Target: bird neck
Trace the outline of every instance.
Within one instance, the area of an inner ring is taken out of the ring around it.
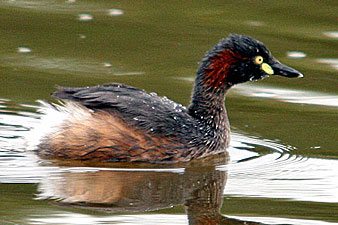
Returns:
[[[212,88],[204,83],[202,77],[197,75],[197,77],[193,91],[191,103],[188,108],[188,112],[192,117],[196,119],[199,125],[197,129],[203,133],[203,136],[196,140],[192,142],[192,146],[198,146],[199,152],[196,154],[201,155],[215,154],[222,150],[227,148],[229,144],[230,126],[225,106],[225,99],[227,88]],[[200,147],[200,143],[203,143],[205,147]]]
[[[225,48],[221,42],[219,45],[215,46],[212,50],[208,52],[201,62],[197,72],[193,91],[191,103],[188,109],[191,116],[199,120],[203,120],[207,124],[221,132],[229,129],[228,117],[227,117],[225,105],[225,97],[227,92],[234,84],[228,81],[229,77],[233,72],[232,69],[232,65],[238,62],[240,57],[228,48]]]
[[[192,96],[191,102],[188,108],[189,114],[193,117],[199,120],[206,121],[208,125],[214,125],[217,129],[219,126],[226,125],[223,123],[227,122],[227,117],[225,105],[225,98],[228,88],[227,86],[223,86],[215,87],[206,84],[205,79],[205,75],[199,73],[204,73],[203,71],[199,71],[196,78]]]
[[[203,137],[200,137],[199,139],[192,142],[192,146],[198,146],[198,151],[197,155],[201,156],[202,155],[215,154],[226,149],[229,144],[230,126],[225,106],[225,98],[227,91],[231,86],[222,83],[221,85],[211,85],[216,83],[209,80],[214,78],[209,74],[217,71],[206,70],[206,68],[210,68],[207,61],[203,62],[202,63],[197,73],[193,90],[191,102],[188,108],[188,112],[192,117],[196,119],[199,125],[197,129],[203,133]],[[205,147],[199,147],[202,142]]]
[[[192,97],[191,103],[189,107],[189,113],[194,117],[212,118],[219,115],[225,114],[226,112],[224,104],[227,91],[232,85],[227,82],[227,77],[230,72],[231,64],[237,61],[234,53],[227,49],[223,49],[218,45],[203,58],[201,62],[198,70],[196,76]]]

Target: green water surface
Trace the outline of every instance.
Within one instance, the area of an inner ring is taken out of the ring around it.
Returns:
[[[14,104],[34,104],[37,99],[51,100],[50,95],[56,85],[67,86],[87,86],[113,82],[119,82],[158,93],[184,105],[189,104],[192,85],[198,63],[206,52],[222,38],[232,33],[246,34],[262,41],[280,61],[295,68],[304,74],[304,79],[288,79],[281,77],[274,77],[240,87],[245,91],[257,87],[303,91],[311,96],[323,95],[332,99],[334,106],[280,101],[273,98],[262,98],[243,94],[235,88],[229,93],[226,102],[233,130],[250,136],[277,141],[285,145],[294,146],[291,155],[312,158],[337,160],[338,122],[337,98],[338,74],[338,31],[337,22],[338,2],[333,0],[315,1],[303,1],[297,0],[275,1],[260,0],[254,1],[154,1],[146,0],[134,1],[80,0],[76,1],[58,0],[0,0],[0,99],[8,99]],[[226,215],[267,217],[316,220],[321,222],[338,223],[338,197],[330,202],[247,196],[226,195],[221,212]],[[38,201],[34,199],[37,192],[37,184],[0,184],[0,224],[34,224],[34,222],[27,222],[26,218],[45,217],[59,213],[72,213],[101,218],[112,215],[85,209],[74,209],[51,204],[47,201]],[[156,220],[158,214],[185,215],[184,206],[176,206],[149,213],[138,212],[150,216]],[[305,53],[305,57],[290,57],[290,50]],[[92,20],[81,22],[79,14],[88,14],[92,16]],[[171,219],[167,224],[179,224],[180,220]],[[20,47],[28,48],[30,52],[19,52]],[[325,193],[325,184],[317,188]],[[115,11],[119,15],[109,15]],[[158,216],[158,221],[164,222]]]

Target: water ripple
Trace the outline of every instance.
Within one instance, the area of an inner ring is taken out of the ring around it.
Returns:
[[[336,95],[328,94],[317,92],[291,89],[281,88],[265,87],[257,85],[251,84],[243,84],[232,89],[236,93],[242,95],[251,97],[266,98],[275,99],[284,102],[303,104],[319,105],[333,107],[338,107],[338,96]],[[325,63],[333,65],[337,67],[337,59],[328,59],[330,60],[321,59],[319,62]],[[195,80],[191,77],[176,77],[176,79],[192,82]]]
[[[58,12],[67,13],[73,13],[81,11],[88,11],[102,14],[105,15],[108,9],[105,9],[102,5],[98,6],[97,4],[92,4],[94,3],[72,0],[59,1],[47,0],[7,0],[8,1],[3,1],[0,3],[4,6],[21,8],[22,9],[28,10],[45,11],[53,13],[60,13]]]
[[[274,141],[245,135],[238,133],[233,133],[232,136],[231,146],[228,151],[231,159],[229,163],[224,165],[218,166],[216,170],[227,171],[229,177],[225,192],[226,195],[235,196],[251,196],[269,198],[279,198],[294,199],[300,201],[329,202],[338,202],[338,160],[328,159],[311,158],[293,154],[294,147],[290,146]],[[131,168],[109,168],[63,167],[47,165],[32,153],[26,150],[26,142],[22,137],[33,127],[40,122],[39,114],[35,112],[37,106],[25,105],[13,105],[9,100],[2,101],[2,106],[0,114],[0,168],[6,168],[6,170],[0,170],[0,183],[39,183],[44,178],[68,169],[71,172],[81,172],[90,170],[137,171],[145,172],[149,169]],[[177,167],[179,168],[172,167],[168,169],[151,169],[151,171],[175,173],[183,173],[185,168]],[[44,163],[43,167],[40,163]]]
[[[3,65],[27,68],[31,68],[37,70],[47,71],[57,73],[64,73],[65,71],[68,73],[83,73],[113,75],[119,76],[132,75],[141,75],[145,72],[137,71],[120,71],[113,67],[110,63],[104,62],[96,62],[84,61],[80,59],[73,58],[51,57],[43,57],[32,55],[29,56],[25,55],[9,54],[11,55],[1,56],[0,58],[3,64]]]
[[[228,171],[229,177],[226,189],[226,194],[233,196],[251,196],[267,198],[272,198],[291,199],[299,201],[329,202],[334,203],[338,202],[338,194],[336,190],[338,190],[338,160],[311,158],[284,153],[275,152],[269,154],[257,156],[246,161],[234,161],[228,165],[219,167],[218,169]],[[231,148],[229,151],[230,156],[238,154],[241,149]]]
[[[246,84],[234,88],[234,92],[244,95],[254,97],[267,98],[276,99],[280,101],[294,103],[308,104],[317,105],[329,106],[334,107],[338,107],[338,95],[333,95],[316,92],[290,89],[277,88],[257,86],[258,85],[244,85]]]
[[[27,224],[94,224],[122,224],[126,225],[143,224],[153,225],[166,224],[171,224],[184,225],[190,223],[185,215],[161,214],[139,215],[118,215],[101,217],[82,214],[74,212],[73,213],[67,212],[63,213],[57,213],[50,215],[47,217],[38,218],[36,217],[28,219]],[[336,223],[314,220],[298,219],[294,219],[275,217],[250,217],[236,216],[232,216],[228,218],[233,218],[242,221],[246,221],[259,222],[265,224],[274,224],[278,225],[282,224],[286,224],[317,225],[325,225],[336,224]],[[168,223],[168,221],[174,221],[174,223]],[[245,222],[239,223],[237,224],[246,224]]]

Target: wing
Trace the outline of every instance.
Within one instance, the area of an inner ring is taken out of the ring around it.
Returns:
[[[126,124],[135,126],[142,129],[151,134],[157,134],[165,136],[181,136],[194,133],[192,129],[196,125],[196,121],[188,114],[186,108],[181,105],[174,102],[165,97],[158,96],[154,93],[149,93],[143,90],[120,84],[112,83],[93,87],[77,88],[68,88],[62,87],[56,92],[51,95],[56,98],[74,101],[94,111],[107,111],[111,113],[117,113]]]

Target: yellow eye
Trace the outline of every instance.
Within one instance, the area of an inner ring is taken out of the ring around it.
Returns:
[[[254,62],[257,64],[262,64],[263,62],[263,57],[261,56],[257,56],[256,58],[255,56]]]

